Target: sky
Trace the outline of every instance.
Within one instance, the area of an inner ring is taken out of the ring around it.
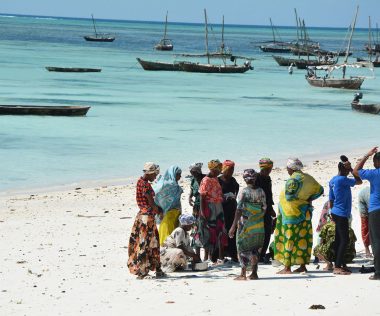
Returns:
[[[357,4],[360,6],[357,27],[367,27],[369,14],[374,24],[380,21],[380,0],[265,0],[138,0],[21,0],[0,0],[0,13],[7,14],[17,14],[51,16],[89,18],[92,12],[97,19],[108,19],[154,21],[163,21],[167,10],[169,11],[169,22],[186,22],[203,23],[203,9],[207,8],[207,13],[212,23],[218,23],[224,14],[226,24],[269,25],[269,17],[271,17],[274,24],[278,26],[295,26],[294,8],[297,8],[299,16],[305,19],[306,26],[335,27],[348,27],[352,21]]]

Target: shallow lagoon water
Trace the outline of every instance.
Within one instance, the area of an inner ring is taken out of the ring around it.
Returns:
[[[97,21],[98,29],[117,34],[114,43],[91,43],[84,41],[82,36],[92,32],[91,20],[69,19],[44,19],[32,17],[4,17],[0,18],[0,99],[2,104],[65,104],[88,105],[92,107],[86,117],[72,117],[0,116],[0,154],[2,163],[0,189],[14,189],[68,184],[85,180],[110,179],[138,175],[145,161],[156,161],[164,169],[175,162],[185,169],[192,162],[199,160],[205,162],[212,158],[233,159],[239,164],[256,166],[256,161],[262,156],[269,156],[278,161],[290,156],[317,157],[334,153],[338,156],[343,152],[378,144],[379,117],[352,112],[350,105],[354,91],[315,88],[308,85],[301,70],[295,70],[293,75],[289,75],[286,68],[277,66],[270,54],[261,53],[255,42],[271,38],[271,28],[250,26],[226,26],[225,42],[236,54],[252,56],[255,69],[244,74],[196,74],[177,72],[146,72],[137,64],[136,57],[171,61],[175,53],[204,51],[204,25],[170,24],[168,31],[176,47],[172,53],[153,51],[153,45],[162,37],[163,25],[158,23],[118,21]],[[327,48],[344,48],[345,29],[311,28],[309,34]],[[380,102],[379,79],[365,80],[362,89],[365,102]],[[102,68],[102,72],[77,74],[47,72],[44,66],[89,67]],[[355,54],[363,56],[361,49],[367,40],[367,30],[358,30],[354,37]],[[211,49],[215,49],[219,40],[219,26],[214,26],[210,38]],[[278,28],[284,40],[294,39],[296,31],[292,28]]]

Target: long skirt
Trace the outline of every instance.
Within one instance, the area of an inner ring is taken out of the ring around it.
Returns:
[[[370,245],[369,228],[368,220],[368,216],[361,216],[361,233],[363,242],[365,247],[367,247]]]
[[[176,270],[181,269],[181,270],[186,268],[187,263],[186,256],[182,250],[178,248],[163,248],[162,246],[160,255],[161,257],[162,270],[165,272],[173,272]]]
[[[307,211],[305,220],[297,224],[282,224],[282,217],[281,213],[278,214],[274,236],[274,259],[280,262],[287,267],[294,265],[308,264],[310,260],[313,242],[313,233],[310,213]]]
[[[207,203],[203,208],[203,214],[199,216],[198,225],[197,238],[204,249],[209,251],[211,253],[217,248],[226,246],[228,242],[224,222],[224,217],[223,208],[221,203]]]
[[[128,262],[128,267],[131,273],[137,275],[145,275],[149,273],[149,271],[154,271],[160,267],[160,258],[159,237],[154,215],[138,213],[135,220],[131,233],[129,241],[128,252],[129,257]]]
[[[159,226],[159,237],[160,245],[161,247],[164,243],[166,239],[174,230],[176,228],[179,226],[179,217],[182,213],[177,209],[170,209],[165,215]]]

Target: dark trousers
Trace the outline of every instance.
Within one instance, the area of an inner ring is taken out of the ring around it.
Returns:
[[[264,216],[264,241],[262,249],[260,255],[260,259],[263,260],[263,258],[264,258],[269,245],[271,235],[272,231],[272,218],[269,212],[266,212]]]
[[[349,242],[349,227],[348,218],[332,214],[333,221],[335,222],[335,238],[334,247],[336,259],[335,260],[335,267],[337,268],[341,268],[344,263],[345,265],[344,258],[344,253],[345,255],[346,248]]]
[[[376,276],[380,276],[380,210],[376,210],[369,213],[369,229],[370,239],[372,250],[374,257],[375,274]]]

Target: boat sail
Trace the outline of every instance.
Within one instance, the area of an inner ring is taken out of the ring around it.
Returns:
[[[166,14],[165,27],[164,32],[164,36],[160,41],[159,43],[155,45],[155,49],[157,50],[166,51],[172,51],[174,46],[173,45],[172,40],[167,38],[167,31],[168,15],[168,11]]]
[[[93,15],[94,14],[91,14],[93,25],[94,31],[94,35],[88,35],[84,36],[84,38],[86,41],[99,42],[113,42],[115,39],[115,37],[105,33],[98,33],[96,27],[95,21]]]
[[[356,23],[359,7],[357,7],[355,16],[350,28],[351,28],[350,34],[345,56],[344,63],[335,65],[327,66],[309,67],[307,75],[305,77],[309,84],[313,86],[320,87],[338,88],[349,89],[359,89],[364,81],[368,77],[362,76],[354,76],[346,77],[346,72],[347,68],[359,68],[366,67],[370,69],[373,74],[373,67],[372,63],[348,63],[348,59],[349,53],[351,47],[352,39]],[[328,71],[327,72],[326,76],[320,77],[315,74],[315,70],[322,70]],[[338,78],[333,76],[333,70],[342,70],[342,77]]]

